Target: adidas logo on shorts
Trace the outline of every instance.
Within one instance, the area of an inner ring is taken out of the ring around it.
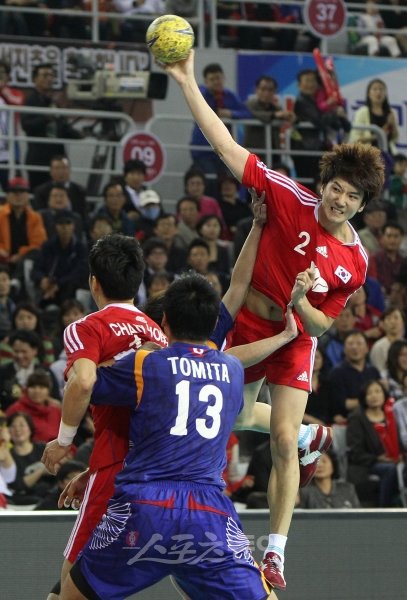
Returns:
[[[308,376],[306,371],[303,371],[297,378],[298,381],[302,381],[307,382],[309,381]]]

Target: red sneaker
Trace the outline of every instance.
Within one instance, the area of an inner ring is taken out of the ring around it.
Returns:
[[[308,485],[314,476],[317,466],[321,454],[329,449],[333,440],[333,428],[320,425],[309,425],[312,429],[312,440],[308,448],[299,451],[300,480],[299,487],[304,487]]]
[[[283,563],[280,556],[276,553],[271,551],[266,553],[263,559],[260,563],[259,567],[265,578],[270,585],[274,589],[278,589],[284,591],[286,588],[286,584],[283,573]]]

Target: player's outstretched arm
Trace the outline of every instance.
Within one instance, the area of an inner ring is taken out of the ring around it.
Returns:
[[[244,303],[250,285],[259,242],[263,227],[267,219],[266,205],[264,203],[264,192],[258,197],[254,189],[250,189],[252,200],[253,222],[252,227],[238,256],[232,272],[230,285],[223,297],[222,300],[233,320]]]
[[[288,306],[286,313],[286,327],[282,332],[274,336],[243,345],[230,348],[225,352],[237,357],[242,363],[245,369],[260,362],[266,358],[271,354],[297,337],[298,333],[298,329],[293,314],[291,306]]]
[[[62,407],[62,414],[58,439],[47,443],[42,457],[42,461],[50,472],[54,474],[59,470],[62,459],[70,452],[70,448],[80,423],[88,408],[93,387],[96,380],[96,364],[91,360],[84,358],[80,358],[74,362],[68,374],[68,378],[64,393]]]
[[[194,75],[194,50],[191,51],[187,59],[165,66],[166,71],[179,85],[184,95],[193,117],[208,141],[215,151],[233,173],[239,181],[242,181],[243,173],[249,152],[235,141],[225,125],[207,103],[202,95]]]
[[[294,307],[300,318],[306,330],[309,335],[318,337],[328,330],[333,323],[334,319],[325,315],[322,311],[312,306],[306,296],[307,292],[311,289],[315,278],[315,266],[312,262],[311,267],[302,272],[298,273],[296,280],[291,293],[291,300],[290,305]]]

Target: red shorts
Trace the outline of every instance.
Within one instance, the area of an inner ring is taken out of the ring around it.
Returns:
[[[108,501],[112,497],[114,490],[114,484],[116,475],[123,469],[123,463],[119,462],[97,471],[91,474],[86,488],[83,501],[66,547],[64,553],[64,557],[73,564],[79,553],[83,548],[88,540],[94,529],[98,524],[106,510]]]
[[[297,338],[272,354],[263,361],[245,370],[245,383],[251,383],[257,381],[265,376],[269,383],[289,386],[311,392],[311,382],[314,359],[317,342],[316,338],[311,337],[307,334],[300,333]],[[259,317],[243,307],[237,316],[231,338],[228,346],[237,346],[275,335],[284,330],[284,321],[272,321]]]

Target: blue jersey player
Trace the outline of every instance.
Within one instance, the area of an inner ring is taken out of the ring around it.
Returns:
[[[192,599],[218,600],[222,598],[245,600],[265,600],[270,592],[254,561],[233,505],[222,492],[224,485],[221,475],[225,465],[226,444],[237,416],[243,405],[243,366],[236,358],[211,348],[205,343],[213,329],[218,315],[219,300],[210,284],[202,276],[192,275],[175,281],[165,295],[163,326],[170,342],[170,348],[154,352],[140,350],[110,367],[100,369],[93,394],[93,402],[135,407],[131,418],[130,447],[122,472],[117,476],[115,491],[105,514],[64,583],[61,600],[97,599],[122,600],[170,575],[174,575],[183,591]]]

